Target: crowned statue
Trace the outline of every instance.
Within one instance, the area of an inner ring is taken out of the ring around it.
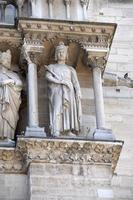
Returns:
[[[19,118],[18,114],[19,106],[20,108],[21,98],[22,82],[17,74],[12,71],[11,70],[11,52],[12,51],[8,50],[5,52],[0,52],[0,141],[4,141],[8,142],[15,138],[14,137],[14,136],[17,123]]]
[[[65,43],[61,42],[60,42],[58,46],[56,47],[55,52],[55,61],[58,63],[46,66],[46,78],[48,82],[48,95],[49,103],[50,121],[50,125],[51,135],[55,137],[62,136],[62,135],[73,136],[77,135],[80,131],[81,123],[82,112],[81,105],[81,92],[80,87],[75,69],[72,67],[65,64],[66,58],[68,58],[68,47],[63,44]]]

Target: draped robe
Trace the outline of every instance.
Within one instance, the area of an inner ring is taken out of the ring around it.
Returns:
[[[49,104],[50,118],[50,122],[51,134],[54,136],[59,136],[61,132],[62,133],[68,131],[74,131],[78,132],[80,131],[81,121],[82,112],[81,107],[81,93],[79,84],[76,72],[74,68],[65,64],[54,64],[52,65],[47,66],[46,77],[48,81],[48,92]],[[69,87],[67,85],[63,84],[63,82],[68,83]]]
[[[3,139],[5,138],[14,139],[14,134],[19,116],[18,117],[18,112],[21,101],[20,94],[21,96],[22,83],[18,75],[15,73],[9,70],[6,70],[6,72],[3,72],[1,69],[0,74],[0,81],[2,81],[6,84],[0,86],[0,138]],[[14,82],[10,84],[9,85],[8,81],[11,80]]]

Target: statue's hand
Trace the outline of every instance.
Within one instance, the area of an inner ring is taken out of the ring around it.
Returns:
[[[15,84],[14,80],[10,79],[6,80],[5,80],[1,82],[0,83],[1,86],[10,85],[14,85]]]
[[[66,86],[70,89],[72,89],[72,87],[73,87],[71,82],[67,81],[69,82],[65,81],[62,81],[62,84]]]

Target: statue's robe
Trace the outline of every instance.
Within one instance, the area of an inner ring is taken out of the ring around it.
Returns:
[[[50,113],[50,122],[51,134],[55,136],[59,136],[59,133],[63,133],[67,131],[74,131],[78,132],[80,131],[81,121],[82,112],[81,107],[81,93],[79,84],[77,76],[75,69],[70,66],[68,66],[64,64],[60,65],[61,64],[52,64],[54,65],[49,65],[47,68],[46,77],[49,83],[48,86],[49,109]],[[66,85],[62,84],[62,80],[70,86],[68,88]]]
[[[11,71],[7,70],[5,74],[5,72],[0,71],[0,78],[5,84],[4,86],[0,86],[0,138],[3,139],[5,138],[14,139],[14,134],[19,116],[18,115],[18,111],[20,106],[21,100],[21,96],[20,98],[22,87],[22,83],[18,75],[15,73]],[[7,80],[12,80],[14,83],[11,84],[5,83],[9,81]]]

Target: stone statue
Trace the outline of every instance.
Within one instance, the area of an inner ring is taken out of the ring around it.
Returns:
[[[50,123],[51,135],[57,137],[61,135],[65,135],[74,136],[78,134],[80,130],[81,124],[81,118],[82,114],[81,107],[81,92],[76,72],[74,68],[65,64],[65,61],[68,55],[67,54],[67,48],[64,44],[63,42],[60,42],[55,51],[55,59],[57,62],[57,64],[53,64],[46,66],[46,78],[48,82],[48,91],[49,105],[50,119]]]
[[[21,102],[21,98],[20,98],[22,87],[22,83],[18,75],[10,70],[11,66],[11,54],[10,50],[5,51],[7,52],[0,52],[0,140],[5,141],[12,141],[10,140],[14,139],[14,135],[18,119],[19,118],[18,113],[19,107]]]

